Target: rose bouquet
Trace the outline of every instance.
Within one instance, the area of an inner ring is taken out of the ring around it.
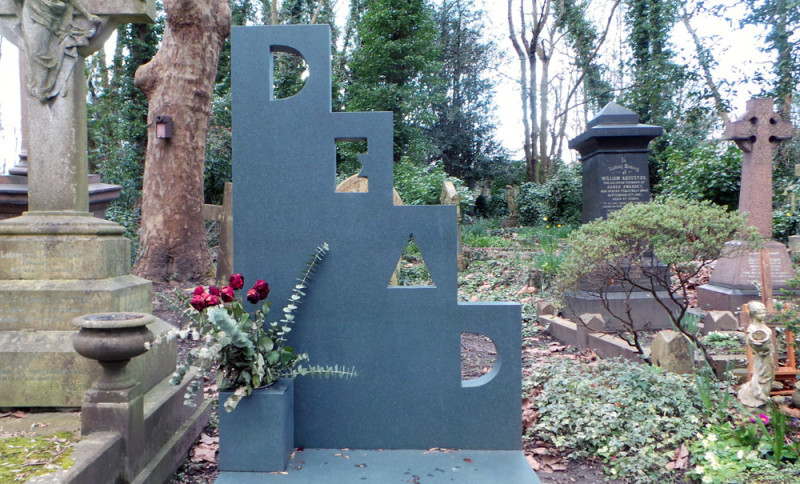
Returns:
[[[219,390],[233,390],[233,394],[224,403],[224,408],[231,412],[243,397],[252,393],[253,389],[268,386],[281,377],[293,377],[299,375],[314,375],[350,377],[355,375],[355,371],[347,368],[314,366],[310,365],[308,355],[304,353],[297,354],[287,343],[286,337],[295,321],[295,312],[299,305],[316,266],[324,257],[329,249],[326,243],[316,249],[283,310],[283,318],[279,321],[267,322],[271,303],[266,301],[269,291],[269,284],[263,280],[257,280],[244,296],[252,304],[260,304],[252,315],[245,310],[239,291],[245,286],[241,273],[230,276],[229,284],[221,288],[211,286],[207,290],[201,286],[195,289],[190,301],[191,309],[187,310],[191,320],[190,325],[179,332],[182,338],[190,337],[194,340],[202,340],[202,344],[189,352],[186,363],[178,366],[172,378],[174,385],[182,381],[190,365],[194,364],[204,370],[216,367],[216,378]],[[202,383],[197,379],[189,384],[186,399],[190,403]]]

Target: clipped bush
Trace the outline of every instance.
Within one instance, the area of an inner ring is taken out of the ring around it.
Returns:
[[[761,239],[754,227],[747,226],[743,215],[710,203],[673,199],[665,199],[646,203],[630,204],[613,213],[605,220],[599,220],[584,225],[570,234],[567,251],[559,272],[559,288],[564,291],[581,290],[603,302],[604,307],[625,326],[631,345],[644,354],[630,314],[621,314],[610,309],[606,295],[613,290],[620,290],[620,284],[644,291],[660,301],[674,326],[700,347],[709,363],[710,357],[693,332],[686,328],[684,319],[689,303],[687,295],[691,280],[705,267],[722,255],[726,240],[742,239],[744,248],[758,247]],[[657,262],[667,266],[665,270]]]
[[[530,226],[540,224],[546,219],[552,224],[575,225],[581,223],[581,208],[582,182],[580,165],[573,166],[561,166],[551,178],[542,184],[537,184],[528,182],[520,185],[519,203],[520,211],[520,224]]]
[[[527,436],[549,442],[574,458],[596,457],[604,461],[606,473],[625,482],[656,482],[663,479],[667,482],[676,477],[666,466],[682,443],[693,438],[703,428],[702,402],[691,380],[655,367],[617,360],[601,360],[590,366],[568,358],[546,363],[535,369],[526,383],[540,391],[535,400],[539,417]]]

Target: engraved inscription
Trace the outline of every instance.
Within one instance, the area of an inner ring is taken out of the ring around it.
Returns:
[[[623,157],[620,162],[608,166],[608,174],[600,177],[601,184],[599,189],[602,209],[607,213],[618,210],[627,204],[633,202],[640,202],[649,200],[649,182],[647,172],[643,173],[641,168],[631,164]]]

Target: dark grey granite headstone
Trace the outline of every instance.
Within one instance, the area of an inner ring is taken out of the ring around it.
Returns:
[[[264,277],[272,288],[273,313],[279,313],[309,255],[321,242],[328,242],[331,249],[312,282],[290,338],[298,351],[309,353],[313,363],[355,366],[359,375],[351,380],[298,378],[296,382],[296,445],[308,448],[413,449],[443,448],[521,450],[521,314],[519,305],[508,303],[457,303],[457,231],[455,206],[397,206],[393,205],[392,114],[387,112],[331,113],[330,34],[328,26],[235,27],[233,34],[233,119],[235,242],[235,268],[249,283]],[[335,143],[347,139],[366,139],[369,151],[361,156],[362,176],[368,177],[368,193],[335,193],[336,176]],[[491,372],[477,380],[461,381],[461,333],[476,332],[492,339],[497,349],[497,362]],[[302,54],[310,70],[303,91],[290,98],[273,100],[273,52],[284,51]],[[408,239],[413,233],[436,286],[390,287],[389,282]]]
[[[582,222],[586,223],[599,218],[606,218],[610,212],[615,211],[632,202],[649,202],[650,192],[648,162],[648,143],[663,133],[663,129],[658,126],[639,124],[637,114],[615,103],[611,102],[593,119],[587,125],[587,131],[569,141],[569,148],[578,150],[581,156],[582,170]]]

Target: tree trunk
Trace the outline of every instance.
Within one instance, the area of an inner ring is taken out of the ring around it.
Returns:
[[[161,47],[151,62],[140,67],[136,72],[135,85],[144,92],[149,102],[147,154],[143,185],[140,249],[133,273],[153,281],[180,280],[195,280],[209,274],[210,264],[205,229],[201,214],[203,201],[204,157],[211,106],[211,99],[220,48],[230,32],[231,15],[227,0],[165,0],[166,27]],[[173,131],[172,139],[160,139],[155,136],[155,115],[171,116]]]

